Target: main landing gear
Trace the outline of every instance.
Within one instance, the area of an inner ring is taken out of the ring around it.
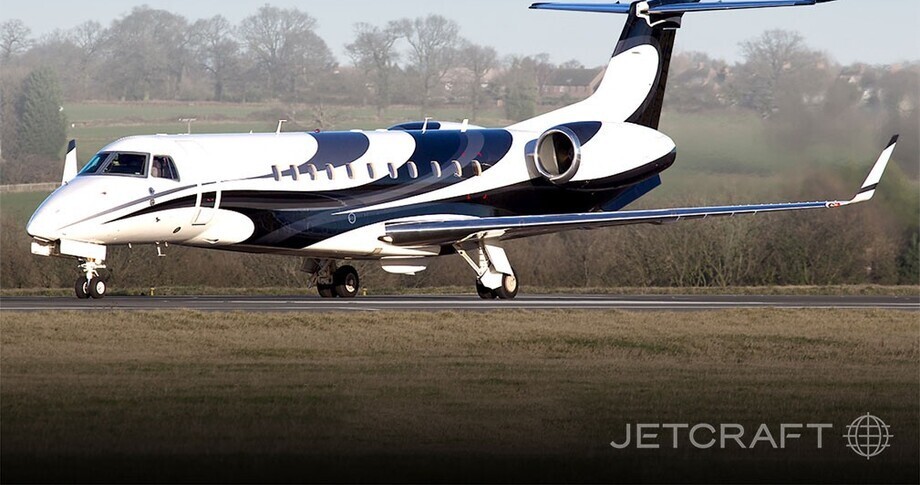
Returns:
[[[90,298],[97,299],[101,299],[106,295],[107,287],[105,280],[99,275],[97,270],[106,267],[103,263],[90,260],[86,260],[81,263],[79,267],[84,274],[77,278],[74,285],[76,296],[80,299],[86,299]]]
[[[456,245],[455,248],[457,252],[470,266],[477,273],[476,289],[480,298],[489,300],[497,298],[502,299],[512,299],[517,295],[519,286],[514,272],[503,249],[496,245],[487,243],[482,239],[477,242],[470,242]]]
[[[337,268],[335,260],[322,260],[310,259],[305,261],[304,268],[311,276],[311,281],[317,288],[319,295],[324,298],[338,297],[343,298],[352,298],[357,296],[360,286],[360,282],[357,270],[348,264]]]

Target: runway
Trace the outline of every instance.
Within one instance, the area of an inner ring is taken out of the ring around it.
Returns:
[[[380,296],[359,297],[354,299],[323,299],[311,296],[173,296],[155,297],[133,296],[110,296],[100,300],[81,300],[71,297],[0,297],[0,311],[97,311],[101,310],[140,311],[178,310],[266,312],[338,311],[447,311],[531,310],[566,309],[589,310],[673,310],[677,311],[758,308],[890,309],[913,311],[920,311],[920,296],[769,296],[729,295],[557,295],[520,295],[514,300],[482,300],[474,295]]]

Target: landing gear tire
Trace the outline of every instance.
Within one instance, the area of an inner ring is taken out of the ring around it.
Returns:
[[[89,287],[89,283],[85,276],[79,276],[76,280],[74,286],[76,295],[78,299],[86,299],[90,298]]]
[[[492,289],[488,288],[483,285],[477,280],[476,287],[477,293],[481,299],[487,300],[491,300],[496,299],[498,295]]]
[[[505,300],[513,299],[518,293],[519,286],[515,276],[514,275],[504,274],[502,278],[502,283],[500,287],[492,291],[496,294],[498,298]]]
[[[333,285],[322,284],[318,284],[317,287],[320,297],[325,298],[332,298],[336,296],[335,289]]]
[[[357,295],[359,288],[359,279],[357,271],[351,266],[346,265],[341,267],[336,270],[333,276],[333,282],[336,295],[342,298],[352,298]]]
[[[106,294],[107,287],[105,281],[98,276],[94,276],[89,282],[88,286],[89,294],[92,298],[97,299],[103,298]]]

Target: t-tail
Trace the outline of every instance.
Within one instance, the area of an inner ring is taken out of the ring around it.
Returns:
[[[684,13],[708,11],[813,5],[834,0],[781,0],[706,2],[698,0],[649,0],[630,3],[568,3],[542,2],[531,5],[531,9],[627,14],[627,20],[603,79],[594,94],[582,102],[521,123],[517,127],[527,129],[538,129],[542,125],[582,120],[625,121],[657,129],[662,108],[676,32],[680,27]]]

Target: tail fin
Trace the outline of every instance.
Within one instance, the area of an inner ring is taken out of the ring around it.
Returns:
[[[648,12],[649,6],[644,2],[638,2],[631,5],[628,19],[612,57],[620,55],[637,46],[647,44],[653,46],[658,52],[659,64],[655,80],[645,99],[638,108],[626,121],[654,129],[658,129],[670,64],[677,29],[681,27],[682,13],[652,14]],[[687,2],[697,2],[700,0],[676,0]]]
[[[77,167],[76,140],[69,140],[67,151],[65,157],[65,162],[62,174],[62,178],[61,185],[65,185],[77,175]]]
[[[613,59],[641,46],[652,46],[657,52],[658,63],[657,72],[649,89],[643,88],[629,109],[639,106],[623,120],[656,129],[659,122],[676,32],[680,28],[683,14],[690,12],[812,5],[834,0],[766,0],[702,2],[698,0],[643,0],[632,3],[621,3],[607,4],[542,2],[531,5],[531,9],[628,14],[627,20],[613,55]],[[631,74],[614,72],[609,69],[596,92],[598,102],[606,102],[614,96],[622,96],[631,94],[618,92],[622,82],[618,77]],[[619,107],[630,103],[619,103]]]

